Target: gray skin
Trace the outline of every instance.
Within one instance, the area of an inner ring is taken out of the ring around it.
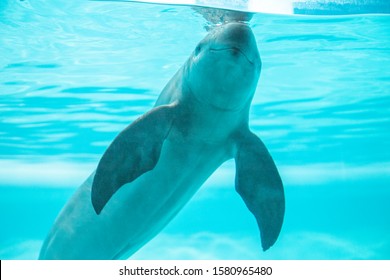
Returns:
[[[282,182],[275,165],[264,144],[248,128],[249,108],[260,76],[261,62],[254,35],[248,25],[240,23],[229,23],[213,29],[198,45],[187,61],[166,86],[159,97],[154,108],[132,123],[118,135],[103,155],[96,170],[77,191],[61,212],[43,245],[40,255],[40,259],[110,259],[127,258],[160,232],[188,201],[214,171],[226,160],[236,158],[236,189],[256,219],[260,230],[263,249],[267,250],[276,241],[282,226],[285,206]]]

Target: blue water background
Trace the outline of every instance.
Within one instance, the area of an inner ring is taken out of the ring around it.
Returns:
[[[160,234],[131,258],[138,259],[390,259],[390,15],[362,15],[335,17],[284,16],[257,14],[251,21],[263,62],[263,69],[250,114],[250,127],[265,142],[279,169],[284,182],[287,202],[285,221],[279,240],[268,252],[262,252],[256,222],[234,189],[234,161],[227,162],[211,177],[190,202]],[[28,1],[2,0],[0,4],[0,259],[37,259],[41,244],[61,208],[74,191],[94,169],[100,157],[113,138],[127,125],[152,107],[160,91],[183,63],[206,33],[204,18],[188,7],[159,6],[139,4],[57,0],[49,1],[32,0]]]

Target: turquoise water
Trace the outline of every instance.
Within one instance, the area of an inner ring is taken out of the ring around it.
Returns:
[[[131,258],[138,259],[390,259],[390,15],[356,15],[332,17],[285,16],[256,14],[250,23],[256,36],[263,63],[263,69],[250,114],[250,127],[265,142],[278,167],[285,186],[287,204],[285,222],[279,239],[269,251],[262,253],[256,222],[234,190],[235,162],[229,161],[214,174],[166,229]],[[161,6],[127,3],[114,3],[79,1],[31,1],[1,0],[0,8],[0,259],[37,259],[41,244],[61,208],[74,191],[94,169],[101,155],[112,140],[124,127],[151,108],[163,87],[185,61],[196,45],[206,35],[204,18],[188,7]]]

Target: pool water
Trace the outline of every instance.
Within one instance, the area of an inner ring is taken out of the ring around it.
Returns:
[[[390,259],[390,15],[298,16],[256,14],[250,23],[256,37],[263,64],[262,72],[250,114],[250,127],[264,142],[275,160],[284,183],[286,196],[286,215],[280,238],[270,250],[262,252],[256,222],[234,189],[235,166],[233,161],[228,161],[212,176],[173,221],[154,239],[134,255],[132,259]],[[123,128],[152,107],[161,90],[187,58],[206,33],[204,18],[189,7],[84,1],[2,0],[0,7],[0,259],[36,259],[43,241],[59,211],[75,190],[95,168],[99,159],[111,141]]]

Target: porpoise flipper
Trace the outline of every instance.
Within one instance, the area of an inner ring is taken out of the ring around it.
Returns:
[[[163,143],[169,132],[172,126],[174,118],[176,105],[167,105],[157,107],[152,110],[135,121],[121,132],[114,140],[103,155],[98,165],[93,181],[91,194],[93,207],[98,215],[115,192],[122,186],[127,183],[131,182],[144,173],[153,169],[158,161]]]
[[[284,195],[283,184],[275,164],[263,142],[255,135],[249,131],[240,136],[238,143],[238,149],[235,157],[236,167],[236,190],[241,196],[249,210],[253,213],[257,221],[260,231],[262,246],[264,251],[270,248],[275,242],[279,235],[283,223],[285,208],[285,199]]]

